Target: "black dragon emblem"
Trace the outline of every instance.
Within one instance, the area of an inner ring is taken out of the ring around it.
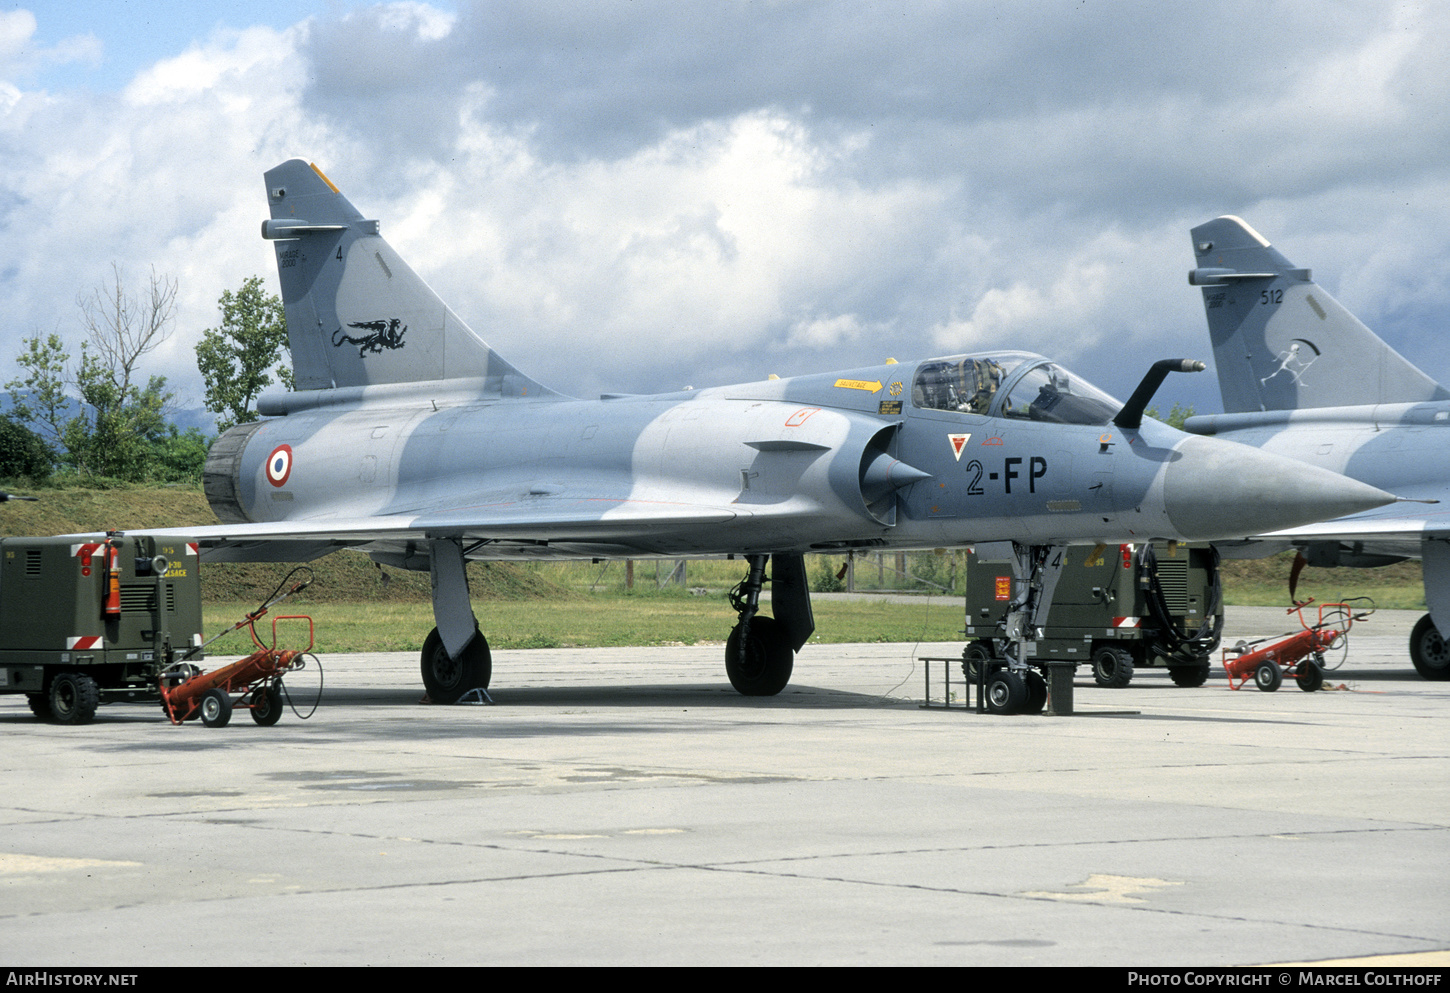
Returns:
[[[347,344],[359,346],[359,357],[364,358],[368,354],[380,354],[384,349],[395,350],[403,348],[407,342],[402,341],[408,327],[402,325],[400,319],[395,318],[390,320],[384,320],[350,323],[349,328],[370,332],[359,337],[347,333],[340,326],[332,337],[333,346],[338,347]]]

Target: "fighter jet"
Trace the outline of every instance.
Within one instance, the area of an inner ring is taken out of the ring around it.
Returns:
[[[1188,281],[1202,290],[1225,414],[1190,417],[1185,426],[1191,432],[1244,443],[1385,488],[1420,503],[1401,502],[1328,522],[1287,529],[1245,546],[1219,545],[1223,554],[1255,557],[1294,547],[1314,566],[1377,566],[1416,557],[1423,559],[1425,597],[1429,612],[1414,626],[1409,651],[1415,669],[1426,679],[1450,679],[1450,654],[1443,632],[1450,632],[1450,475],[1445,468],[1450,449],[1450,392],[1397,353],[1312,280],[1310,269],[1296,268],[1240,217],[1223,216],[1191,230],[1196,266]]]
[[[446,702],[491,680],[492,657],[470,605],[464,565],[472,559],[728,556],[742,558],[745,575],[731,597],[738,619],[725,649],[728,679],[744,695],[774,695],[788,683],[796,654],[814,630],[804,553],[953,546],[992,541],[1013,543],[1023,580],[1004,642],[1013,663],[990,690],[1001,709],[1015,709],[1035,687],[1027,661],[1067,544],[1169,539],[1198,541],[1275,530],[1381,505],[1393,497],[1372,487],[1240,446],[1186,435],[1141,415],[1155,388],[1181,361],[1159,362],[1126,406],[1042,355],[1000,351],[653,395],[563,396],[504,361],[439,299],[319,169],[292,159],[264,175],[271,212],[261,235],[275,244],[297,391],[260,399],[264,420],[231,428],[213,445],[205,469],[205,494],[223,526],[190,530],[210,560],[303,561],[341,547],[359,548],[379,564],[431,572],[436,627],[422,644],[422,677],[432,699]],[[758,613],[769,581],[773,616]]]

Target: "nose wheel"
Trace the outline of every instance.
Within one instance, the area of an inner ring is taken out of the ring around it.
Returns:
[[[1044,709],[1048,693],[1046,681],[1035,669],[1015,670],[1003,668],[992,673],[986,681],[985,692],[986,705],[989,712],[999,714],[1038,714]]]

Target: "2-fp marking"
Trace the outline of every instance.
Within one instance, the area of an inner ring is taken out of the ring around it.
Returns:
[[[283,444],[274,449],[268,457],[266,468],[266,475],[269,483],[275,487],[280,487],[286,483],[290,475],[293,463],[293,452],[289,445]]]
[[[1027,471],[1025,476],[1020,470],[1024,461],[1022,457],[1009,457],[1004,459],[1002,472],[990,472],[986,474],[989,481],[1002,480],[1005,494],[1011,494],[1014,480],[1026,479],[1029,493],[1035,494],[1035,483],[1047,474],[1047,460],[1040,456],[1032,456],[1027,459]],[[966,467],[967,471],[973,473],[973,477],[968,486],[968,495],[981,495],[985,492],[980,486],[983,470],[982,463],[973,459]]]

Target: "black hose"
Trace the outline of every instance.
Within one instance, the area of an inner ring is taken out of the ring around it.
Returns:
[[[1176,655],[1183,659],[1197,662],[1214,651],[1220,643],[1223,621],[1220,610],[1222,587],[1219,567],[1220,557],[1215,547],[1209,546],[1210,561],[1208,566],[1209,582],[1204,621],[1197,632],[1191,635],[1180,629],[1169,611],[1158,574],[1156,554],[1151,543],[1146,543],[1139,555],[1138,566],[1140,577],[1146,577],[1145,598],[1150,614],[1160,630],[1160,637],[1150,645],[1154,653],[1166,658]]]

